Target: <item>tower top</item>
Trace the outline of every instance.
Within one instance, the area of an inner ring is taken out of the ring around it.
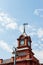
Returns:
[[[23,26],[24,26],[24,30],[23,33],[27,33],[25,31],[25,26],[29,24],[28,23],[24,23]]]

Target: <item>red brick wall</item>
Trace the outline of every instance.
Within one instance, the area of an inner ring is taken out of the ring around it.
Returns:
[[[16,65],[32,65],[30,61],[23,61],[21,62],[17,62]]]

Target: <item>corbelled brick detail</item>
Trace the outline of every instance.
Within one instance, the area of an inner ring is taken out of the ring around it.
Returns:
[[[11,57],[11,62],[14,62],[14,57]]]

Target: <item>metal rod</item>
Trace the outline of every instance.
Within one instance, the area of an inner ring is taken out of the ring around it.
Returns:
[[[15,56],[14,61],[14,65],[16,65],[16,47],[15,49]]]
[[[16,49],[17,48],[13,47],[13,50],[12,54],[15,55],[14,60],[14,65],[16,65]]]
[[[24,30],[23,33],[27,33],[25,31],[25,26],[29,24],[28,23],[24,23],[23,26],[24,26]]]

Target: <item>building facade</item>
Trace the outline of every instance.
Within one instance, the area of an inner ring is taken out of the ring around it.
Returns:
[[[22,35],[19,36],[19,38],[17,40],[18,41],[18,46],[16,52],[17,56],[16,56],[16,65],[41,65],[39,62],[39,60],[36,57],[34,57],[34,53],[32,52],[31,43],[32,43],[31,37],[29,36],[26,33],[23,33]],[[15,58],[14,57],[11,57],[10,59],[6,59],[6,60],[0,59],[0,65],[14,65],[14,60],[15,60]],[[42,65],[43,65],[43,64]]]

